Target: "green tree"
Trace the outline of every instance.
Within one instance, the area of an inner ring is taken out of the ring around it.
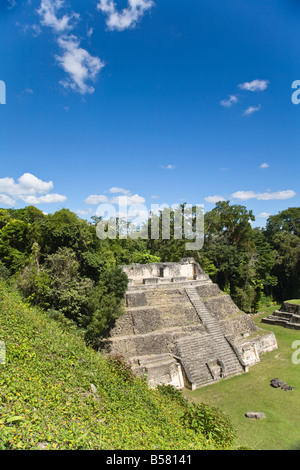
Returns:
[[[94,286],[92,279],[80,277],[79,272],[79,263],[75,252],[69,248],[64,247],[58,249],[56,253],[47,256],[45,262],[41,271],[47,274],[50,280],[49,289],[45,301],[54,309],[62,312],[69,318],[75,321],[80,325],[83,317],[89,309],[89,299]]]
[[[293,298],[300,298],[300,238],[293,234],[287,233],[277,233],[273,238],[273,242],[276,253],[276,260],[274,266],[273,273],[277,279],[277,284],[275,289],[275,295],[278,300],[282,301]]]
[[[9,219],[8,223],[1,228],[0,233],[0,259],[10,272],[13,275],[24,267],[28,258],[30,250],[30,246],[29,225],[23,221],[14,219]]]
[[[41,246],[43,253],[47,254],[56,253],[59,248],[64,247],[72,249],[78,256],[94,247],[97,239],[95,229],[85,221],[79,218],[68,209],[63,209],[51,215],[47,216],[41,223],[41,227],[42,241]]]
[[[270,216],[267,221],[266,228],[266,234],[269,239],[271,239],[280,232],[289,233],[300,237],[300,208],[295,207],[293,208],[289,208],[280,212],[276,215]]]

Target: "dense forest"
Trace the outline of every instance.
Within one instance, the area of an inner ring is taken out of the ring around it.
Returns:
[[[31,205],[23,209],[0,209],[0,277],[16,285],[29,304],[40,306],[54,318],[75,324],[84,330],[87,343],[97,345],[99,337],[107,335],[116,318],[122,314],[124,293],[127,287],[128,279],[119,266],[123,264],[178,261],[185,257],[191,256],[195,258],[211,278],[221,289],[230,294],[241,310],[250,313],[256,312],[262,303],[300,297],[300,208],[290,208],[268,218],[265,228],[253,228],[251,223],[255,220],[253,213],[243,206],[232,205],[228,202],[219,202],[204,218],[204,247],[198,251],[186,251],[186,241],[183,234],[182,239],[175,239],[171,221],[171,239],[114,238],[101,240],[97,237],[96,230],[99,220],[96,216],[89,221],[81,219],[67,208],[48,215]]]

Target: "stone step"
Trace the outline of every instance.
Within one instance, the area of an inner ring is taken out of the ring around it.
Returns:
[[[272,324],[278,326],[280,326],[291,329],[295,329],[299,330],[300,328],[300,323],[296,322],[293,322],[289,320],[286,320],[280,317],[277,317],[273,315],[270,316],[263,319],[262,320],[263,323]]]
[[[141,356],[136,359],[139,363],[140,365],[145,366],[151,364],[166,362],[173,361],[173,359],[171,355],[169,354],[159,354],[161,355],[145,356]],[[135,358],[131,358],[132,361]]]
[[[215,381],[206,363],[219,360],[223,363],[225,369],[223,372],[228,376],[243,372],[243,368],[236,354],[224,336],[224,333],[217,320],[206,307],[195,288],[188,286],[185,290],[199,317],[206,329],[207,335],[196,334],[182,338],[176,342],[177,347],[180,356],[188,369],[193,381],[198,387]]]
[[[177,282],[176,281],[172,282],[164,283],[163,284],[159,283],[160,284],[147,285],[139,283],[136,283],[128,286],[127,291],[142,290],[159,289],[163,288],[167,290],[167,289],[171,289],[175,287],[198,286],[204,286],[212,284],[212,282],[209,278],[208,280],[189,280]]]

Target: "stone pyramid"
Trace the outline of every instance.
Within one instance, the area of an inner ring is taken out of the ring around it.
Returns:
[[[250,316],[240,311],[229,295],[225,294],[212,281],[193,258],[186,258],[177,263],[153,263],[144,265],[136,264],[121,267],[130,280],[126,297],[126,313],[117,320],[109,338],[103,342],[103,348],[107,353],[121,355],[130,363],[133,371],[139,375],[146,375],[149,383],[152,387],[162,383],[172,385],[178,388],[196,389],[223,379],[246,372],[248,367],[257,363],[261,354],[277,348],[277,343],[274,334],[257,328]]]

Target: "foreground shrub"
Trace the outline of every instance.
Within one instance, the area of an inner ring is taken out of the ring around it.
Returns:
[[[129,383],[134,381],[135,377],[135,376],[130,366],[125,360],[123,356],[119,355],[110,355],[112,356],[108,356],[107,361],[113,373],[114,373],[123,379],[123,381]]]
[[[175,386],[162,384],[157,386],[157,390],[164,396],[165,396],[174,401],[180,405],[185,407],[189,404],[187,400],[177,388],[173,387]]]
[[[189,428],[202,434],[207,438],[211,439],[221,446],[227,446],[232,444],[236,436],[236,431],[231,423],[230,419],[220,410],[218,408],[201,403],[191,403],[193,404],[188,404],[182,418],[183,423]]]

